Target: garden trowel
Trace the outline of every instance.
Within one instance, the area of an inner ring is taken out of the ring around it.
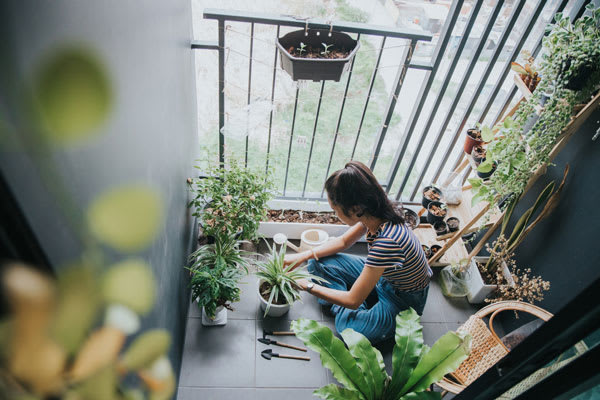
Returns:
[[[273,357],[275,357],[293,359],[308,361],[310,361],[310,357],[300,356],[295,356],[276,353],[272,353],[272,349],[266,349],[261,352],[261,356],[266,359],[269,360]]]
[[[306,352],[307,350],[308,349],[288,344],[274,340],[273,340],[266,338],[259,338],[258,341],[265,344],[269,345],[271,344],[279,346],[293,349]]]

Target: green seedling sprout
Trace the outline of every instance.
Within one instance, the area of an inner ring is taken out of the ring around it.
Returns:
[[[306,45],[302,42],[300,42],[300,49],[299,47],[298,51],[300,55],[307,50],[305,50]]]
[[[326,43],[322,43],[323,47],[324,45],[325,50],[320,53],[321,54],[326,56],[331,52],[328,49],[332,46],[334,45],[332,44],[327,45]]]

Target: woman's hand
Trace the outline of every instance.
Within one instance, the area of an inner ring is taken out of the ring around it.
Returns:
[[[310,258],[310,255],[307,256],[306,252],[301,252],[303,253],[296,253],[286,254],[284,258],[284,266],[288,266],[289,265],[294,264],[293,269],[297,268],[299,266]]]
[[[296,284],[301,290],[306,291],[307,287],[307,286],[309,282],[307,279],[298,279],[297,281],[296,279]]]

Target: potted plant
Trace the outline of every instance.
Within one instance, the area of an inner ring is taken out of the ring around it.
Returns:
[[[425,254],[426,258],[430,258],[432,254],[431,249],[426,245],[422,245],[422,248]]]
[[[446,223],[442,220],[443,221],[435,221],[433,225],[433,229],[435,230],[437,236],[440,236],[446,234],[448,231],[448,227]]]
[[[502,286],[508,285],[509,286],[514,285],[514,281],[505,261],[501,260],[491,268],[486,268],[489,257],[476,256],[472,258],[467,270],[468,275],[466,281],[467,295],[467,299],[470,303],[475,304],[482,303],[490,296]]]
[[[428,211],[427,218],[428,222],[432,225],[437,221],[443,221],[447,214],[447,206],[445,203],[438,201],[433,201],[428,204],[427,210]]]
[[[460,222],[458,218],[454,217],[451,217],[446,220],[446,222],[448,227],[448,231],[450,232],[454,232],[458,231],[460,226]]]
[[[290,307],[296,300],[300,300],[300,290],[296,283],[297,279],[308,279],[317,282],[326,282],[322,278],[311,274],[302,268],[295,268],[294,264],[284,266],[284,259],[287,247],[283,244],[278,252],[275,245],[271,248],[267,242],[271,255],[264,261],[260,261],[256,263],[257,270],[256,274],[259,278],[258,293],[261,308],[264,312],[264,316],[278,317],[283,315],[288,312]]]
[[[470,272],[469,267],[469,263],[467,259],[463,259],[456,263],[454,263],[443,268],[440,274],[440,284],[443,294],[448,297],[464,297],[469,293],[468,288],[468,283]]]
[[[240,243],[233,234],[227,235],[223,234],[216,237],[215,243],[202,246],[190,255],[190,266],[186,268],[191,272],[191,283],[192,299],[196,301],[202,312],[202,324],[206,326],[223,325],[227,323],[227,309],[232,310],[231,303],[240,300],[240,290],[237,284],[244,274],[248,272],[249,261],[239,249]]]
[[[489,178],[495,171],[497,167],[497,163],[496,161],[486,162],[488,161],[484,158],[483,162],[478,166],[476,170],[477,174],[480,179],[485,180]]]
[[[340,333],[345,343],[333,335],[331,330],[315,321],[304,319],[292,321],[291,328],[299,339],[308,347],[320,354],[323,365],[332,371],[333,377],[344,387],[333,384],[327,385],[313,392],[316,396],[326,399],[371,399],[375,400],[394,399],[441,399],[440,393],[428,392],[430,385],[442,379],[445,374],[455,371],[468,356],[470,351],[471,335],[449,331],[436,341],[430,348],[424,344],[420,318],[412,308],[401,312],[396,317],[395,346],[393,352],[393,371],[391,377],[387,374],[381,353],[361,334],[349,328]]]
[[[481,145],[476,145],[472,147],[471,156],[472,156],[476,166],[479,166],[484,159],[485,161],[486,151]]]
[[[359,42],[345,33],[320,29],[305,29],[291,32],[279,38],[276,44],[279,50],[281,63],[281,67],[291,76],[294,81],[301,80],[310,80],[315,81],[330,80],[339,81],[341,77],[348,69],[360,46]]]
[[[233,160],[225,169],[217,166],[208,169],[205,176],[187,181],[194,196],[189,205],[194,209],[193,215],[198,218],[203,234],[214,239],[218,235],[239,234],[238,239],[254,240],[258,239],[258,229],[260,221],[266,217],[267,203],[272,197],[272,191],[273,183],[269,176],[265,179],[264,172],[254,171]]]
[[[441,190],[433,185],[433,184],[430,185],[425,187],[422,191],[423,196],[421,205],[426,209],[427,209],[428,205],[433,201],[441,201],[443,195]]]
[[[406,208],[402,208],[403,211],[405,222],[412,230],[416,229],[420,223],[418,214],[412,210]]]
[[[515,62],[511,62],[511,69],[519,74],[520,79],[521,79],[530,92],[534,92],[537,86],[541,79],[537,70],[534,65],[534,59],[528,51],[524,50],[522,53],[526,61],[523,65]]]

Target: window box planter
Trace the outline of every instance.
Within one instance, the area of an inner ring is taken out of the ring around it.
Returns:
[[[477,256],[472,258],[468,270],[466,283],[468,291],[467,296],[468,303],[476,304],[481,303],[497,289],[498,285],[485,284],[480,272],[477,266],[477,262],[483,263],[487,262],[488,257],[481,257]],[[514,286],[514,282],[511,274],[505,263],[502,263],[502,273],[509,285]]]
[[[289,222],[261,222],[259,228],[258,233],[267,238],[272,238],[277,233],[284,233],[288,239],[293,239],[300,240],[302,232],[309,229],[320,229],[326,231],[329,235],[329,237],[334,237],[341,236],[350,227],[346,225],[332,224],[300,223]],[[363,237],[359,241],[364,242],[367,240]]]
[[[279,38],[276,44],[280,53],[281,67],[291,76],[294,81],[301,80],[308,80],[317,81],[330,80],[339,81],[341,77],[348,69],[361,44],[345,33],[319,29],[311,29],[307,31],[303,29],[291,32]],[[332,45],[328,50],[331,57],[334,51],[344,52],[346,57],[338,58],[308,58],[299,54],[300,42],[306,46],[302,54],[308,53],[308,49],[315,49],[314,53],[320,55],[320,51],[326,50],[323,44]]]

